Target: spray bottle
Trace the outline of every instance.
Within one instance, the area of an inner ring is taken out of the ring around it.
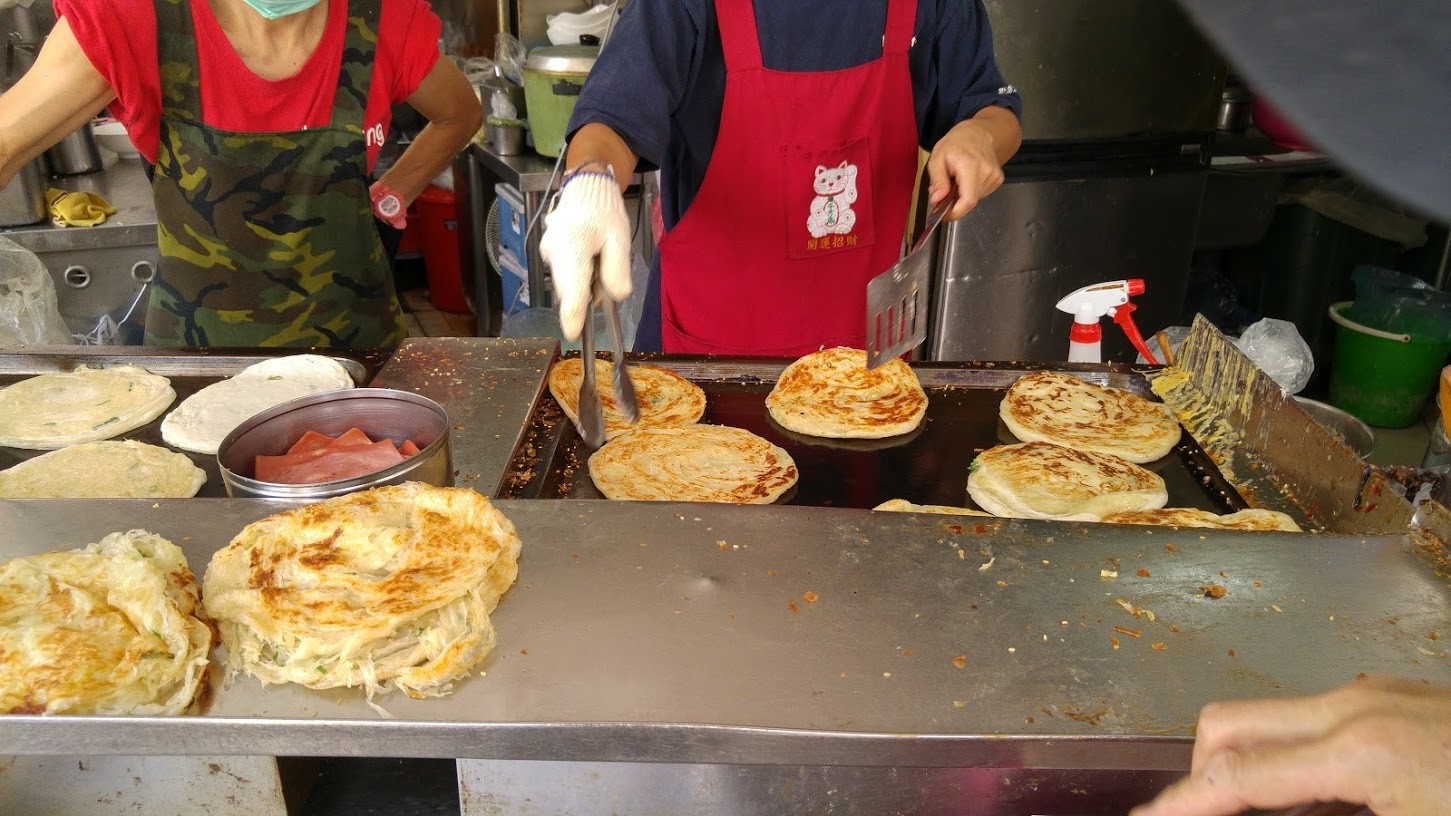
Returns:
[[[1149,350],[1131,316],[1136,307],[1130,300],[1132,296],[1142,294],[1145,290],[1143,279],[1128,279],[1091,285],[1077,290],[1058,301],[1055,308],[1075,316],[1070,335],[1068,362],[1102,362],[1101,347],[1102,331],[1099,321],[1103,316],[1110,316],[1121,328],[1135,349],[1151,364],[1157,364],[1157,360]]]

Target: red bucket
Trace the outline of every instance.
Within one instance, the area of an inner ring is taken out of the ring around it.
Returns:
[[[441,311],[466,313],[470,310],[464,296],[460,264],[456,201],[453,193],[430,185],[417,198],[414,205],[419,221],[419,236],[429,287],[429,298],[433,305]]]

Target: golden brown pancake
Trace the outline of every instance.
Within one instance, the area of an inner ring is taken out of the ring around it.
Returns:
[[[1135,463],[1147,463],[1167,455],[1178,442],[1181,432],[1179,424],[1167,406],[1120,389],[1104,387],[1070,375],[1044,371],[1024,375],[1010,387],[1000,406],[1000,417],[1014,435],[1023,442],[1048,442],[1079,450],[1111,455]]]
[[[816,437],[876,439],[904,434],[917,428],[925,416],[927,397],[911,367],[899,359],[889,360],[875,369],[866,369],[867,354],[863,350],[840,347],[819,351],[800,358],[785,369],[767,398],[766,404],[771,417],[787,430]]]
[[[513,524],[486,499],[472,489],[439,487],[412,482],[367,490],[278,513],[248,525],[228,545],[214,555],[203,580],[206,607],[219,624],[232,672],[243,671],[267,683],[296,683],[315,689],[362,686],[368,695],[397,688],[415,698],[442,696],[492,650],[496,637],[489,615],[516,578],[520,541]]]
[[[1223,515],[1197,509],[1181,508],[1163,508],[1163,509],[1117,513],[1102,517],[1104,523],[1172,526],[1265,531],[1301,532],[1301,528],[1291,517],[1281,512],[1261,509],[1248,509]]]
[[[640,413],[636,426],[626,423],[616,404],[612,387],[613,363],[596,359],[596,375],[598,390],[604,409],[607,439],[634,428],[681,425],[695,423],[703,416],[706,404],[705,392],[698,386],[670,369],[647,364],[629,364],[629,376],[635,390]],[[577,423],[579,391],[583,375],[583,365],[580,358],[566,358],[558,361],[550,370],[548,380],[549,390],[571,421]]]
[[[925,504],[917,504],[901,499],[890,499],[873,508],[874,511],[889,512],[904,512],[934,514],[980,516],[990,516],[990,514],[968,508],[942,505]]]
[[[1137,465],[1109,455],[1077,450],[1042,442],[992,447],[978,456],[971,465],[967,492],[979,506],[997,516],[1028,518],[1095,521],[1107,514],[1164,507],[1168,499],[1165,484],[1158,475]]]
[[[181,550],[166,539],[143,530],[109,534],[99,542],[80,549],[21,557],[0,565],[0,712],[37,714],[180,715],[191,706],[205,682],[208,655],[215,636],[209,624],[200,617],[200,590]]]
[[[754,434],[738,428],[709,425],[690,425],[674,427],[638,429],[611,439],[588,459],[589,473],[596,487],[609,499],[649,501],[690,501],[759,504],[771,503],[798,481],[795,463],[785,450]]]

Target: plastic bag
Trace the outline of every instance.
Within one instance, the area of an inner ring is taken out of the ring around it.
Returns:
[[[72,345],[74,341],[59,311],[55,286],[50,274],[36,255],[8,238],[0,237],[0,346],[29,345]]]
[[[522,43],[516,38],[508,33],[501,32],[496,35],[496,48],[494,60],[500,70],[506,78],[516,85],[523,85],[523,76],[522,72],[527,58],[527,53]]]
[[[1349,312],[1350,319],[1370,328],[1410,336],[1416,341],[1437,342],[1451,340],[1451,295],[1436,289],[1421,279],[1398,271],[1360,264],[1351,274],[1356,288],[1356,298]]]
[[[1288,393],[1293,394],[1303,390],[1314,374],[1314,359],[1309,345],[1301,336],[1292,322],[1271,318],[1264,318],[1248,327],[1240,338],[1230,338],[1240,350]],[[1180,347],[1190,332],[1189,326],[1170,326],[1163,330],[1173,356],[1177,358]],[[1157,355],[1157,345],[1151,337],[1146,340]],[[1136,361],[1142,365],[1147,362],[1141,354]]]
[[[1236,342],[1237,346],[1260,368],[1284,389],[1286,393],[1293,394],[1302,390],[1309,382],[1314,371],[1314,358],[1308,343],[1301,336],[1292,322],[1271,318],[1264,318],[1250,326]]]

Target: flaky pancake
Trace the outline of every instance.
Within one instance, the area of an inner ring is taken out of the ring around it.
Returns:
[[[627,424],[616,405],[612,386],[613,363],[596,359],[596,374],[599,395],[603,404],[607,439],[634,428],[695,424],[703,415],[706,404],[705,393],[701,388],[670,369],[652,365],[632,363],[629,367],[629,376],[635,390],[640,413],[637,425]],[[583,372],[582,360],[578,357],[559,360],[549,371],[548,384],[551,393],[572,422],[578,423],[578,401]]]
[[[867,369],[867,354],[863,350],[838,347],[815,352],[798,359],[784,370],[766,400],[769,416],[788,430],[815,437],[877,439],[906,433],[918,427],[926,414],[927,398],[914,371],[901,359],[892,359],[871,370]]]
[[[206,474],[185,455],[161,447],[132,440],[106,440],[79,444],[53,451],[19,463],[0,473],[0,498],[187,498],[195,495],[205,482]]]
[[[265,683],[296,683],[315,689],[362,686],[368,697],[397,688],[416,698],[442,696],[492,650],[496,635],[489,616],[516,578],[520,541],[513,524],[477,491],[411,482],[358,492],[272,515],[247,526],[212,558],[203,580],[207,611],[218,621],[231,672],[245,671]]]
[[[989,516],[990,514],[968,508],[942,505],[925,504],[917,504],[901,499],[890,499],[873,508],[874,511],[891,512],[904,512],[934,514],[980,516]]]
[[[763,504],[772,502],[798,481],[795,463],[786,451],[750,432],[732,427],[708,425],[688,425],[684,426],[636,429],[610,440],[590,457],[587,465],[594,484],[607,498],[616,500],[720,502],[742,504]]]
[[[997,516],[1027,518],[1094,521],[1113,513],[1161,508],[1168,502],[1165,484],[1157,474],[1113,456],[1077,450],[1042,442],[992,447],[978,456],[971,465],[968,486],[969,496],[982,508]]]
[[[1054,443],[1078,450],[1108,454],[1135,463],[1147,463],[1167,455],[1180,440],[1181,428],[1168,407],[1123,390],[1101,386],[1073,376],[1044,371],[1031,373],[1020,378],[1009,389],[1000,406],[1000,416],[1010,431],[1021,441]]]
[[[1261,509],[1248,509],[1223,515],[1197,509],[1181,508],[1164,508],[1155,510],[1115,513],[1101,518],[1104,523],[1172,526],[1263,531],[1301,532],[1301,528],[1291,517],[1281,512]]]
[[[0,390],[0,446],[39,450],[53,450],[75,444],[112,438],[147,424],[161,414],[176,398],[168,379],[136,366],[122,365],[108,368],[83,368],[67,373],[44,374],[17,382]]]
[[[99,542],[80,549],[21,557],[0,565],[0,712],[33,714],[174,715],[184,713],[192,705],[204,683],[213,631],[200,617],[199,588],[180,549],[165,539],[141,529],[107,535]]]

